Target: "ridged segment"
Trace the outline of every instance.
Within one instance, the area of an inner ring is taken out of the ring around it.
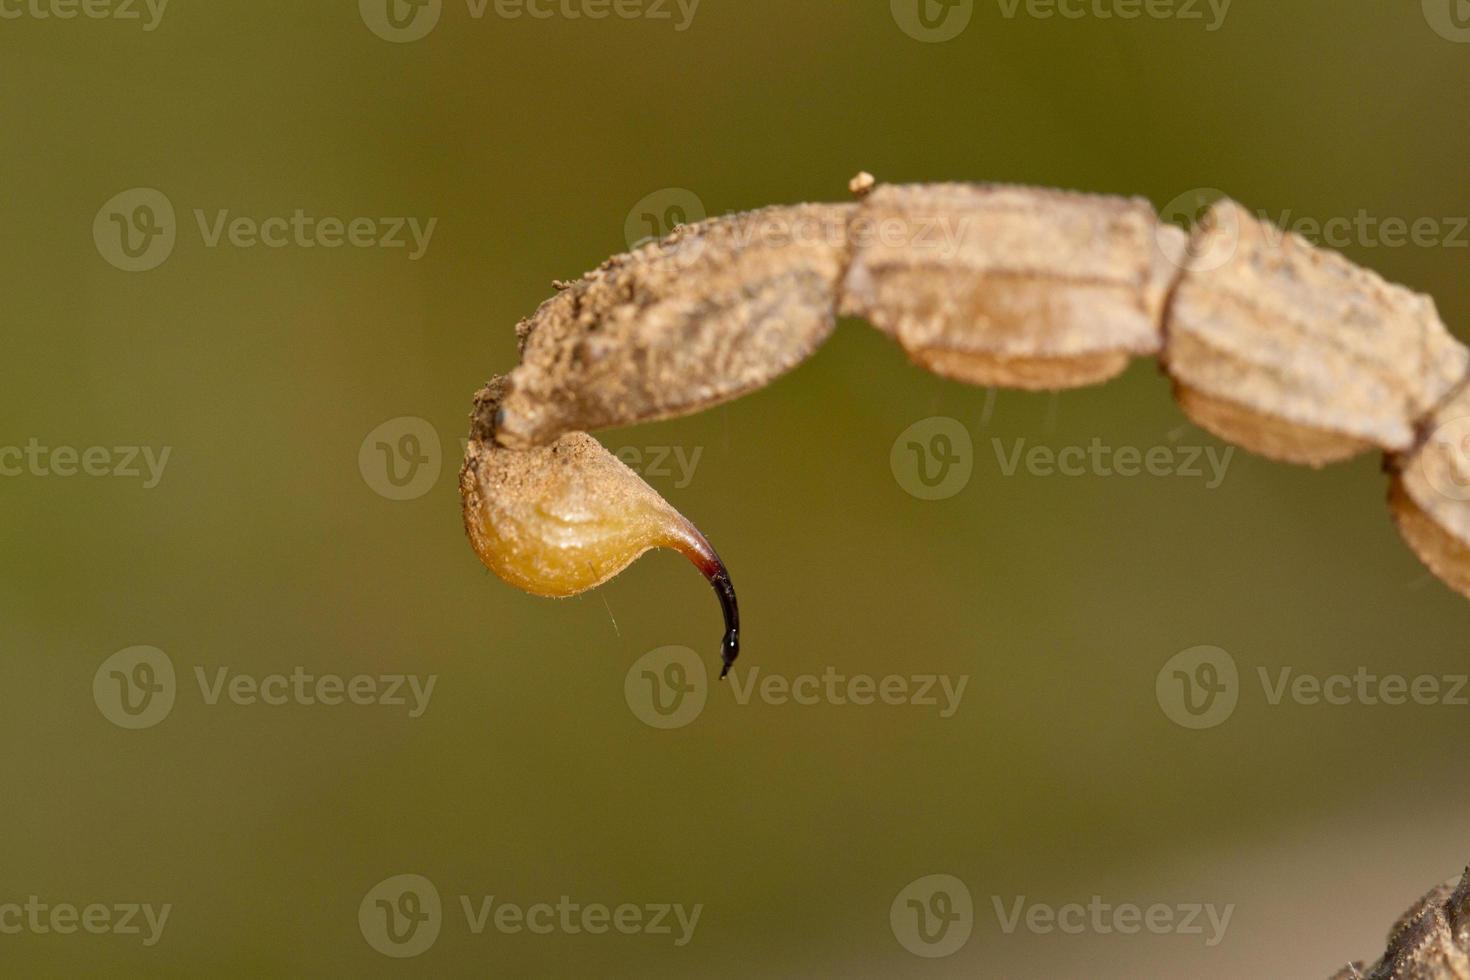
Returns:
[[[1163,307],[1184,250],[1185,234],[1161,222],[1147,201],[1005,185],[937,184],[878,187],[867,195],[849,230],[854,256],[842,289],[840,313],[863,317],[894,338],[916,363],[941,375],[972,384],[1051,390],[1098,383],[1119,374],[1133,357],[1159,351]]]
[[[1447,332],[1430,298],[1389,282],[1340,256],[1272,226],[1228,199],[1215,205],[1194,232],[1187,265],[1168,312],[1164,361],[1177,386],[1181,406],[1199,425],[1230,441],[1274,459],[1321,466],[1374,447],[1401,453],[1413,444],[1416,425],[1465,378],[1470,352]]]
[[[613,259],[561,291],[519,326],[523,361],[510,375],[498,436],[503,445],[519,448],[549,443],[565,432],[634,424],[687,414],[727,401],[771,382],[810,356],[834,330],[837,283],[846,264],[846,224],[856,205],[808,205],[774,208],[714,219],[681,228],[667,239]]]

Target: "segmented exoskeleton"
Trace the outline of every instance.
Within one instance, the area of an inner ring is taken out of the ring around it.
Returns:
[[[1421,899],[1395,923],[1389,934],[1387,950],[1375,964],[1352,963],[1333,976],[1332,980],[1470,980],[1470,868],[1461,879],[1452,879],[1437,887]]]
[[[1407,542],[1436,576],[1470,597],[1470,351],[1447,332],[1431,299],[1385,280],[1222,199],[1188,232],[1163,222],[1147,201],[997,185],[880,186],[863,174],[852,183],[857,203],[769,208],[683,226],[664,240],[616,257],[569,285],[518,326],[522,363],[480,394],[461,484],[469,536],[485,563],[508,581],[537,594],[568,595],[603,583],[650,547],[673,546],[694,558],[715,582],[727,610],[726,667],[736,651],[733,588],[707,541],[633,474],[582,432],[695,413],[760,388],[809,357],[833,331],[838,315],[862,316],[896,341],[916,364],[950,379],[985,386],[1055,391],[1107,381],[1138,356],[1157,355],[1187,416],[1209,432],[1269,458],[1318,467],[1376,449],[1385,453],[1392,513]]]

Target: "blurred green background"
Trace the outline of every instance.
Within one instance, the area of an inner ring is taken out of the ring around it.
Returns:
[[[648,480],[708,533],[732,568],[747,626],[741,674],[969,677],[952,718],[920,705],[738,703],[727,683],[685,728],[651,728],[624,695],[629,668],[655,647],[686,645],[714,663],[719,613],[704,581],[668,552],[648,557],[598,593],[558,602],[523,596],[484,571],[463,539],[455,477],[472,392],[515,361],[513,325],[565,279],[626,248],[625,224],[648,195],[690,191],[711,215],[773,203],[842,198],[859,168],[891,181],[998,180],[1172,199],[1197,187],[1219,188],[1272,216],[1436,219],[1446,238],[1431,248],[1353,241],[1349,256],[1436,298],[1450,328],[1470,341],[1470,252],[1454,218],[1470,214],[1470,54],[1445,3],[1237,2],[1221,23],[1204,3],[1169,16],[1048,18],[984,0],[952,40],[920,41],[902,4],[704,0],[689,19],[672,3],[626,17],[506,16],[453,0],[386,19],[382,3],[174,3],[140,19],[39,17],[48,0],[0,0],[1,447],[171,447],[162,479],[22,473],[0,478],[1,902],[172,905],[159,942],[135,935],[0,933],[0,974],[20,976],[1325,977],[1351,956],[1376,955],[1393,916],[1468,860],[1465,705],[1270,704],[1256,672],[1464,675],[1470,607],[1422,570],[1390,525],[1376,458],[1311,473],[1237,453],[1218,488],[1196,478],[1004,475],[993,445],[1223,446],[1187,424],[1151,361],[1110,385],[1054,397],[964,388],[915,369],[875,330],[845,322],[821,354],[769,389],[702,416],[599,435],[627,457],[701,453],[689,479],[648,466]],[[508,903],[703,904],[694,937],[471,931],[459,897]],[[195,673],[438,676],[428,708],[208,702]],[[1234,905],[1225,937],[1004,929],[994,904],[1089,902]],[[424,255],[386,248],[209,245],[194,215],[265,218],[437,218]],[[1197,644],[1223,647],[1240,668],[1239,707],[1222,725],[1191,731],[1169,720],[1154,689],[1166,660]],[[957,419],[974,437],[973,479],[952,498],[925,502],[904,491],[888,461],[899,433],[930,415]],[[380,955],[358,920],[377,883],[403,873],[432,880],[444,904],[438,941],[411,959]],[[164,650],[178,675],[172,712],[140,731],[114,725],[91,685],[107,657],[139,644]],[[951,874],[973,895],[973,935],[946,959],[911,955],[889,913],[910,881]],[[156,188],[176,210],[174,251],[151,271],[125,272],[107,257],[108,200],[131,188]],[[418,496],[389,500],[370,433],[403,416],[429,432]]]

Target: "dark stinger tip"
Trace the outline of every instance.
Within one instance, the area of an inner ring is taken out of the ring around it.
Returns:
[[[739,615],[735,592],[727,571],[721,562],[709,576],[709,581],[715,590],[721,606],[726,630],[722,642],[722,670],[720,674],[721,681],[725,678],[739,654]]]
[[[739,643],[738,628],[728,630],[724,638],[722,646],[722,658],[723,666],[720,675],[721,681],[725,678],[739,654]]]

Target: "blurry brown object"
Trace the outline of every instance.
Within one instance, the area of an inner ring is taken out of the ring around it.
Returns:
[[[1354,963],[1335,974],[1332,980],[1470,980],[1470,868],[1463,877],[1443,883],[1421,899],[1395,923],[1389,934],[1387,950],[1375,964]]]

